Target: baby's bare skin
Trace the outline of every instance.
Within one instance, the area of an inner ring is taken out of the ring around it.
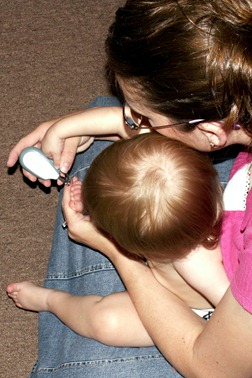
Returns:
[[[69,204],[72,209],[76,211],[82,213],[84,209],[84,207],[81,198],[81,190],[82,184],[81,182],[77,177],[73,177],[71,181],[70,195],[71,199]]]
[[[220,285],[217,301],[214,296],[212,303],[191,286],[187,284],[185,280],[176,270],[181,268],[182,259],[179,262],[171,264],[155,264],[155,268],[152,266],[153,273],[158,281],[165,287],[174,293],[192,308],[210,308],[218,302],[220,296],[221,298],[228,285],[228,280],[225,275],[226,282],[225,285]],[[39,287],[28,282],[23,282],[19,283],[12,283],[6,289],[8,294],[14,301],[18,307],[34,311],[51,311],[48,306],[49,298],[56,295],[56,291],[49,292],[49,289]],[[70,186],[70,198],[69,205],[71,209],[78,213],[82,214],[84,209],[81,192],[82,192],[82,182],[77,177],[73,177]],[[205,258],[213,260],[214,256],[218,259],[218,253],[210,255],[208,251],[204,253]],[[197,262],[197,258],[196,261],[192,260],[190,269],[197,269],[198,265],[203,261]],[[187,259],[186,264],[187,268],[183,270],[183,275],[188,269],[190,263]],[[174,264],[180,264],[180,267],[174,268]],[[195,256],[199,256],[199,254],[192,254],[191,259]],[[204,261],[204,265],[208,265],[208,260]],[[220,266],[219,261],[217,261],[216,266]],[[216,297],[217,290],[215,288],[214,293]]]
[[[17,307],[27,310],[39,312],[42,311],[48,311],[49,309],[48,302],[48,298],[52,290],[45,289],[26,281],[18,283],[12,283],[7,286],[6,290],[9,297],[13,299]]]
[[[13,299],[17,307],[28,310],[37,312],[44,311],[50,311],[48,303],[48,299],[51,294],[56,292],[56,290],[48,289],[40,287],[28,281],[23,281],[25,282],[12,283],[7,286],[6,291],[9,297]],[[81,182],[75,177],[71,180],[70,196],[71,194],[70,207],[77,212],[83,212],[83,205],[81,199]]]
[[[152,346],[154,343],[144,326],[127,292],[114,293],[104,297],[97,295],[73,295],[67,292],[37,286],[29,282],[10,283],[6,289],[8,295],[19,308],[37,312],[48,311],[55,315],[67,326],[75,332],[82,336],[94,339],[106,345],[131,347]],[[228,281],[221,264],[219,247],[214,254],[200,245],[188,255],[185,259],[175,260],[168,263],[156,263],[148,262],[153,274],[162,285],[183,300],[191,308],[210,308],[217,303],[228,285]],[[69,186],[65,187],[64,195],[70,212],[74,214],[77,224],[86,219],[90,221],[89,216],[83,216],[84,207],[82,200],[82,184],[77,177],[73,177]],[[213,275],[214,282],[220,281],[219,289],[201,279],[203,266],[212,267],[217,273]],[[193,279],[197,281],[197,290],[187,283],[186,277],[192,280],[191,273],[195,272]],[[198,287],[210,295],[213,300],[211,304],[205,299]],[[65,219],[69,220],[69,212]],[[71,229],[69,221],[69,234]]]

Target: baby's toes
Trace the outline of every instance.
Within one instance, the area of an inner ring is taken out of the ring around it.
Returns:
[[[19,285],[18,283],[12,283],[8,285],[6,289],[6,291],[8,294],[8,295],[16,293],[16,295],[19,290],[20,290]]]

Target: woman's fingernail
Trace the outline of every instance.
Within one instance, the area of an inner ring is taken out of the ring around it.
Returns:
[[[67,163],[63,163],[61,166],[61,170],[60,168],[61,172],[66,173],[67,173],[69,169],[69,165]]]

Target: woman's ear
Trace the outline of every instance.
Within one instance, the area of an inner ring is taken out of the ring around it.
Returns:
[[[198,123],[197,128],[202,132],[203,132],[208,141],[210,146],[211,146],[211,149],[219,149],[225,147],[227,142],[227,135],[226,131],[222,128],[222,122],[214,122],[206,123],[208,122],[204,122],[199,124]]]

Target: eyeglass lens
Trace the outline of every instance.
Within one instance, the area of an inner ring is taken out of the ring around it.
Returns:
[[[130,108],[129,106],[125,105],[124,106],[124,114],[125,120],[130,127],[130,128],[134,129],[138,129],[141,125],[142,119],[143,118],[142,115],[141,115]]]

